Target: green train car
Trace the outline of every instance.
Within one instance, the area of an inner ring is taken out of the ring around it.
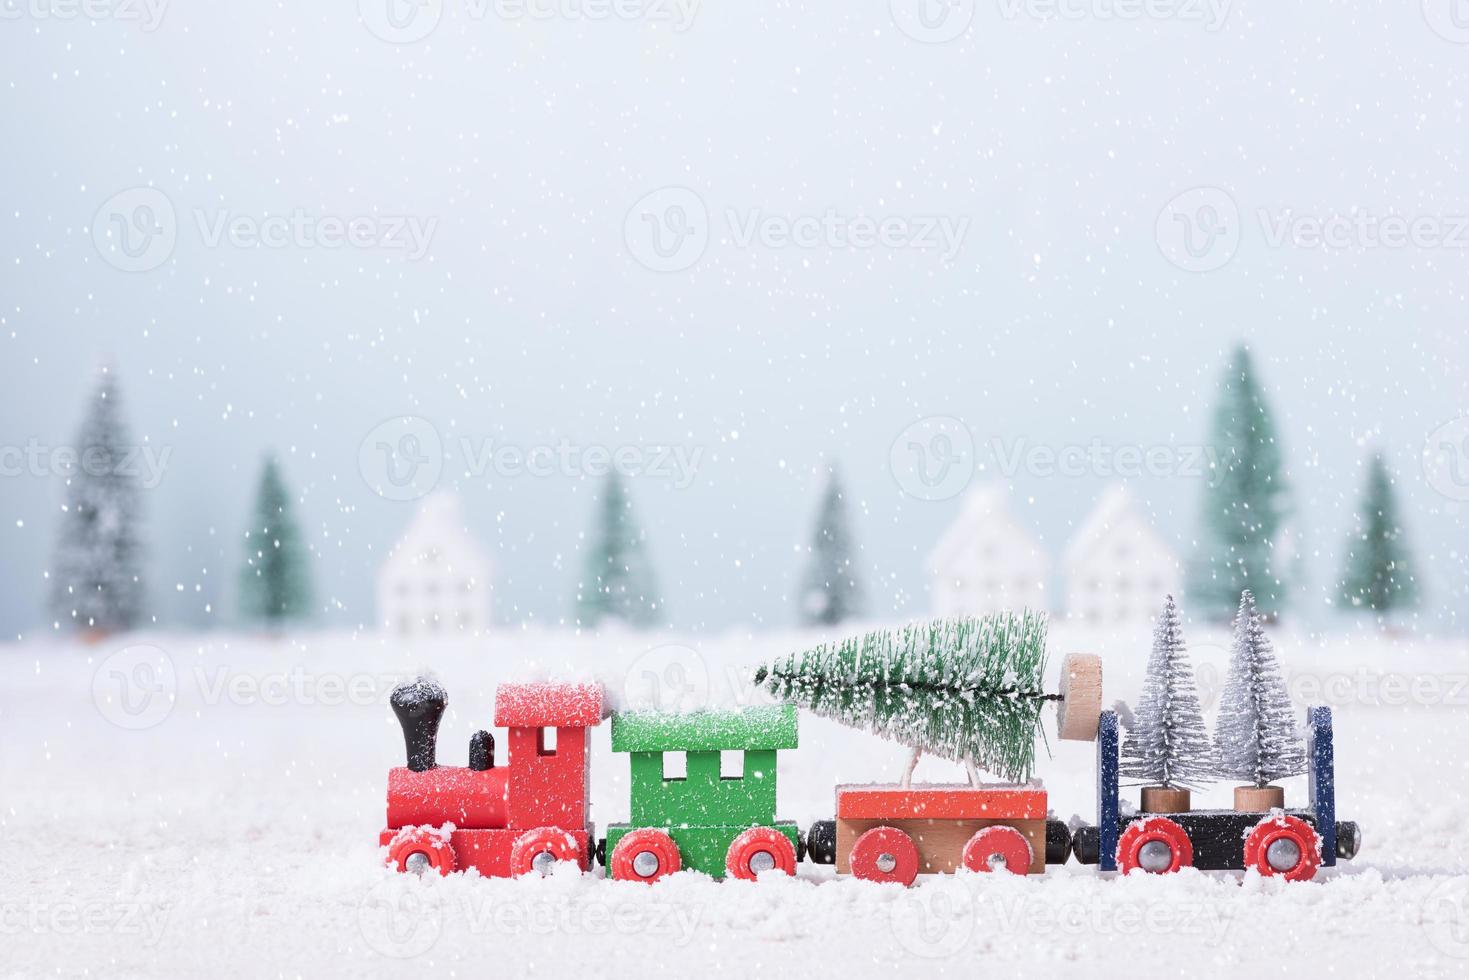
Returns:
[[[612,751],[630,754],[630,822],[611,825],[598,850],[612,878],[650,882],[684,869],[697,870],[718,878],[754,879],[760,871],[777,869],[794,875],[803,843],[795,822],[776,820],[778,752],[798,747],[796,707],[782,705],[676,715],[638,712],[612,715],[611,730]],[[675,752],[686,755],[685,773],[678,776]]]

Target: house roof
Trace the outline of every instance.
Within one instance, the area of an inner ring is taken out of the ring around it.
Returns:
[[[1137,505],[1134,497],[1125,485],[1119,483],[1111,486],[1104,492],[1091,512],[1083,521],[1067,545],[1063,558],[1064,564],[1070,567],[1085,561],[1111,536],[1130,525],[1135,535],[1157,550],[1172,554],[1172,550],[1155,530],[1148,518]]]
[[[383,570],[399,569],[425,563],[431,554],[439,564],[472,575],[488,577],[489,561],[466,526],[459,497],[451,492],[439,491],[426,498],[383,564]]]
[[[1009,490],[998,484],[986,484],[978,487],[969,494],[959,515],[944,532],[928,556],[928,568],[934,572],[942,572],[958,558],[984,531],[987,526],[1002,525],[1010,534],[1024,538],[1040,563],[1046,564],[1045,553],[1038,538],[1015,518],[1009,506]]]
[[[704,751],[792,749],[798,746],[796,708],[791,705],[771,705],[724,711],[704,711],[685,713],[631,712],[615,714],[612,719],[612,750],[618,752]]]

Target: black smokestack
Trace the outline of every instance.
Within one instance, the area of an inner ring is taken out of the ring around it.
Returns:
[[[424,772],[436,768],[436,743],[439,724],[447,703],[446,691],[431,678],[420,677],[410,683],[404,683],[393,690],[390,703],[403,731],[407,755],[407,768],[415,772]]]

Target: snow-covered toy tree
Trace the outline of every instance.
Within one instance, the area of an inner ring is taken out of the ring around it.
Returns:
[[[1175,600],[1169,595],[1156,625],[1143,690],[1133,721],[1121,746],[1121,776],[1149,782],[1141,791],[1143,811],[1160,813],[1188,811],[1191,807],[1191,790],[1217,776],[1217,763],[1213,744],[1203,719],[1202,710]]]
[[[1101,664],[1094,655],[1073,654],[1064,660],[1058,692],[1046,692],[1046,620],[1041,614],[1026,613],[940,620],[867,633],[782,657],[757,669],[754,681],[777,697],[854,728],[869,731],[909,747],[912,752],[901,781],[893,784],[837,786],[835,821],[818,821],[807,836],[809,858],[871,880],[911,883],[918,872],[948,872],[962,866],[977,871],[1043,872],[1046,864],[1066,861],[1070,833],[1061,821],[1048,820],[1046,790],[1030,778],[1043,708],[1056,703],[1060,738],[1090,740],[1095,734],[1101,699]],[[963,763],[968,773],[967,785],[913,784],[912,774],[923,752]],[[983,784],[980,771],[995,773],[1007,782]]]
[[[1235,789],[1235,809],[1245,811],[1257,811],[1284,806],[1284,790],[1273,781],[1297,775],[1306,771],[1306,756],[1296,725],[1284,680],[1251,591],[1243,591],[1235,621],[1231,665],[1221,700],[1216,729],[1219,775],[1224,778],[1248,783]]]

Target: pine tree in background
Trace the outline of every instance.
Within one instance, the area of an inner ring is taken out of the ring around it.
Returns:
[[[56,621],[98,635],[127,629],[142,621],[144,594],[141,576],[141,548],[138,538],[140,515],[140,479],[134,467],[127,465],[132,446],[121,413],[119,390],[111,366],[103,366],[75,447],[77,462],[69,475],[52,575],[51,607]]]
[[[861,590],[853,563],[853,542],[848,523],[844,495],[838,475],[833,470],[829,476],[810,550],[811,559],[800,595],[799,612],[804,625],[835,625],[852,617],[860,611]]]
[[[310,615],[312,604],[310,554],[302,538],[293,513],[293,505],[275,459],[267,458],[258,487],[251,525],[246,534],[246,562],[241,574],[240,591],[240,610],[243,618],[275,628]]]
[[[804,653],[787,655],[759,668],[754,681],[781,700],[795,704],[854,728],[867,730],[923,752],[967,763],[1014,781],[1030,778],[1041,711],[1045,703],[1057,698],[1042,691],[1046,652],[1046,622],[1044,616],[1028,612],[936,621],[883,630],[822,645]]]
[[[1278,615],[1286,601],[1285,562],[1275,561],[1274,549],[1286,512],[1286,490],[1282,470],[1282,452],[1275,433],[1275,425],[1246,348],[1241,346],[1234,354],[1216,410],[1211,445],[1216,454],[1215,469],[1205,490],[1204,532],[1190,570],[1189,595],[1197,610],[1210,620],[1227,621],[1242,590],[1250,589],[1258,596],[1263,612],[1272,618]]]
[[[1218,774],[1213,744],[1206,728],[1174,598],[1169,595],[1156,627],[1141,700],[1121,748],[1121,775],[1168,788],[1195,789]]]
[[[1371,461],[1356,533],[1349,539],[1340,595],[1345,607],[1382,614],[1413,606],[1418,601],[1417,584],[1398,513],[1392,478],[1383,457],[1378,453]]]
[[[1215,726],[1220,778],[1237,780],[1257,787],[1306,771],[1306,758],[1285,684],[1252,594],[1247,590],[1242,593],[1234,627],[1232,659]]]
[[[648,627],[659,624],[662,617],[661,603],[657,600],[652,572],[645,553],[645,536],[632,514],[631,502],[621,476],[615,472],[609,474],[597,513],[596,526],[591,539],[585,578],[578,588],[578,619],[583,626],[595,626],[607,619],[615,619],[636,627]]]

